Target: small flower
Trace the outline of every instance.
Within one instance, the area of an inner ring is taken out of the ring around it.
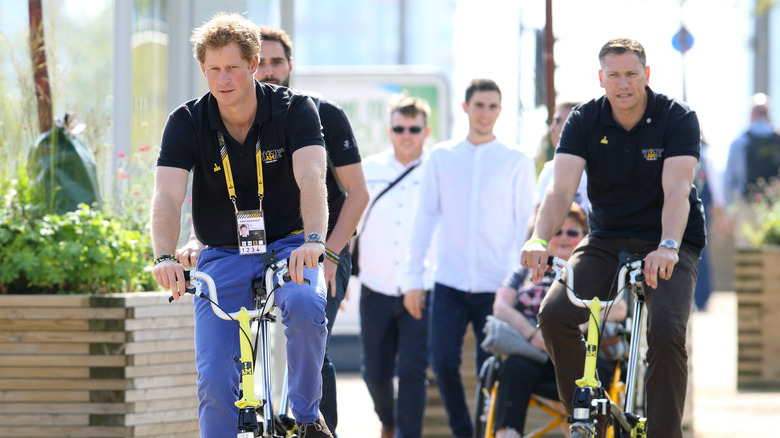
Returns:
[[[186,199],[187,204],[188,203],[192,203],[192,197],[190,197]]]
[[[141,194],[142,193],[138,190],[136,190],[132,192],[132,194],[137,196]]]
[[[150,149],[150,146],[149,145],[146,145],[142,146],[137,150],[142,151],[146,151]]]
[[[121,152],[117,152],[117,156],[120,158],[125,158],[126,156],[126,154],[125,153],[120,151]]]
[[[116,178],[119,179],[129,179],[130,177],[130,175],[126,173],[117,172],[116,174]]]

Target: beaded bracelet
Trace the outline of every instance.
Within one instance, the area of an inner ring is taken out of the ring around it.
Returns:
[[[340,260],[340,256],[329,249],[327,247],[325,250],[325,257],[332,262],[337,265],[339,264]]]
[[[155,266],[165,261],[173,261],[177,263],[179,263],[179,262],[175,255],[167,254],[165,254],[160,256],[155,259],[153,265]]]

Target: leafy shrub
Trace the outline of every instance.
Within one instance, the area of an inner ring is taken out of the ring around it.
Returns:
[[[49,213],[31,198],[25,175],[21,172],[18,179],[3,182],[0,192],[3,196],[0,212],[0,247],[4,248],[0,254],[0,293],[106,293],[156,289],[152,276],[145,268],[151,264],[151,239],[148,232],[140,229],[129,229],[116,219],[98,209],[81,204],[78,210],[61,214]]]
[[[760,190],[753,194],[750,202],[750,206],[755,217],[755,222],[743,225],[741,230],[751,243],[756,247],[767,245],[776,245],[780,244],[780,180],[774,179],[768,183],[760,182]]]

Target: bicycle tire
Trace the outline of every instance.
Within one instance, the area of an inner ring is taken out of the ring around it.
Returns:
[[[585,434],[578,431],[575,431],[570,434],[570,438],[591,438]]]

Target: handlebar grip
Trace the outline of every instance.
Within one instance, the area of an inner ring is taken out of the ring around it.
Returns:
[[[193,286],[189,286],[185,288],[185,293],[195,294],[196,290],[197,289]],[[184,270],[184,277],[185,281],[190,281],[190,271],[188,270]],[[169,296],[168,298],[168,302],[171,303],[174,301],[173,296]]]
[[[288,273],[282,276],[283,282],[287,282],[291,281],[291,278],[289,274],[289,257],[286,261],[285,265],[288,269]],[[321,254],[318,258],[318,263],[322,263],[324,260],[324,254]],[[310,284],[310,280],[304,279],[304,283]]]
[[[549,256],[547,260],[547,266],[553,266],[554,262],[554,256]]]

